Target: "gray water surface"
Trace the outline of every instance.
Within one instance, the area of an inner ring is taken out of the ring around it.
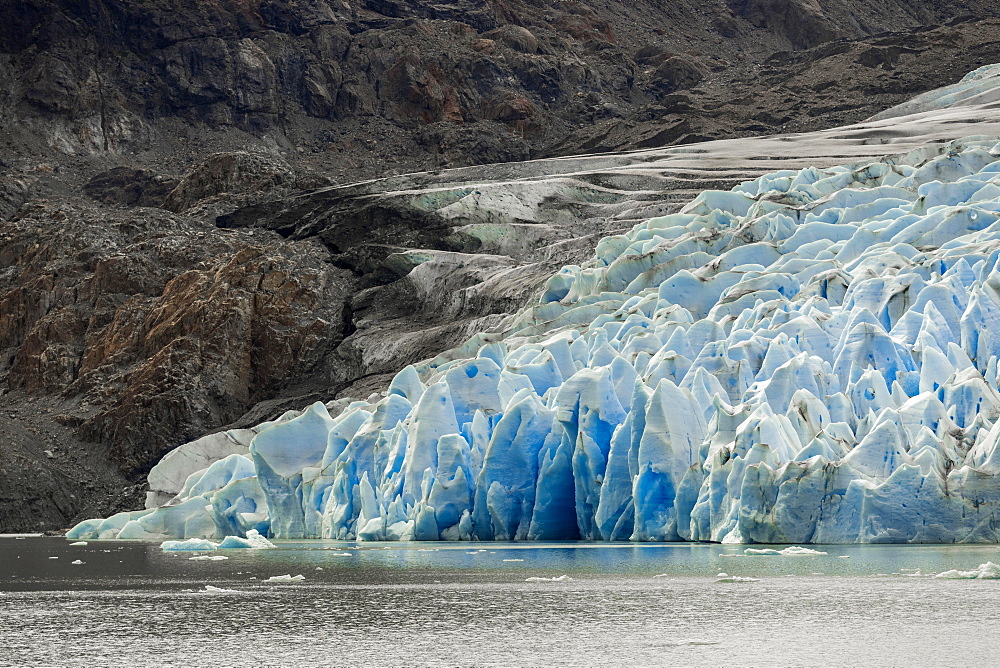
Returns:
[[[681,544],[493,543],[350,543],[327,541],[284,541],[274,550],[227,550],[223,561],[190,560],[194,553],[164,553],[157,544],[118,541],[72,546],[64,538],[0,538],[0,666],[991,666],[1000,662],[1000,580],[937,580],[925,574],[1000,560],[997,546],[827,546],[825,556],[742,556],[743,547]],[[268,576],[304,574],[305,581],[283,584],[265,583]],[[717,582],[719,573],[757,578],[757,582]],[[206,585],[230,591],[209,592]]]

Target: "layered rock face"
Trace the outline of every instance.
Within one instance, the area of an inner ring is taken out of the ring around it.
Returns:
[[[811,130],[865,117],[999,57],[993,3],[822,4],[768,3],[364,2],[66,3],[40,0],[17,4],[0,28],[0,426],[12,436],[0,446],[0,531],[65,526],[72,517],[102,515],[141,503],[145,474],[168,449],[222,427],[234,428],[214,452],[245,452],[254,426],[292,407],[383,392],[397,370],[460,344],[479,331],[499,332],[561,266],[587,261],[599,239],[673,210],[703,188],[725,188],[775,169],[826,166],[887,151],[870,142],[897,141],[892,151],[906,150],[913,136],[832,134],[833,143],[712,144],[705,155],[677,149],[618,156],[608,152],[765,132]],[[448,170],[437,168],[530,158],[546,160]],[[583,151],[607,154],[597,159],[549,158]],[[392,176],[341,188],[334,184]]]
[[[320,402],[223,438],[247,448],[224,457],[206,455],[222,438],[184,445],[153,470],[177,495],[161,508],[151,495],[148,509],[82,522],[69,533],[72,538],[212,538],[258,531],[279,538],[315,537],[369,540],[589,540],[860,543],[877,542],[996,542],[1000,499],[1000,338],[1000,250],[1000,64],[975,71],[956,86],[926,95],[862,125],[777,142],[822,145],[840,138],[839,151],[862,155],[874,137],[918,147],[906,153],[825,168],[783,169],[725,190],[705,190],[677,212],[648,218],[625,233],[602,237],[590,262],[564,267],[547,280],[538,299],[492,332],[480,332],[460,347],[395,375],[385,396],[328,407]],[[500,193],[558,192],[573,173],[553,178],[433,193],[440,209],[502,211]],[[644,156],[653,169],[627,164],[608,169],[604,175],[661,170],[671,157]],[[940,133],[971,131],[977,136],[941,144]],[[713,146],[693,147],[707,168]],[[196,471],[190,464],[200,457],[213,463]]]

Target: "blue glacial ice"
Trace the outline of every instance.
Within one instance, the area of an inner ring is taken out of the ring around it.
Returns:
[[[231,454],[188,476],[181,492],[165,506],[80,523],[69,538],[240,538],[255,530],[272,537],[377,540],[559,540],[706,541],[742,543],[997,542],[1000,538],[1000,150],[996,139],[970,138],[864,164],[774,172],[726,192],[706,190],[676,213],[648,220],[626,233],[601,240],[589,265],[565,267],[548,281],[538,302],[519,312],[503,335],[481,334],[452,354],[401,371],[378,402],[356,401],[333,416],[322,402],[256,428],[246,454]]]

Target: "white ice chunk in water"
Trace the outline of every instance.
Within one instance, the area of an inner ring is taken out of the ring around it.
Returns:
[[[965,571],[954,569],[937,574],[934,578],[941,579],[1000,579],[1000,564],[988,561],[971,570]]]
[[[276,546],[254,529],[247,531],[246,538],[241,538],[237,536],[226,536],[218,546],[218,549],[270,549]]]
[[[203,592],[206,593],[238,593],[238,590],[229,589],[217,587],[212,585],[205,585]]]
[[[205,539],[192,538],[184,541],[174,540],[164,541],[160,546],[163,551],[213,551],[218,548],[218,544]]]
[[[745,548],[744,554],[750,556],[817,556],[828,555],[828,552],[820,551],[814,549],[797,546],[790,546],[780,550],[769,548]]]

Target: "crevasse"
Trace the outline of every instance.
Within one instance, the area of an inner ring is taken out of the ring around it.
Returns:
[[[1000,143],[974,137],[871,163],[773,173],[727,191],[705,191],[677,213],[645,221],[627,234],[602,239],[589,266],[567,266],[549,280],[538,303],[523,310],[503,337],[478,337],[462,348],[463,358],[406,368],[396,376],[383,400],[356,402],[332,418],[322,402],[257,427],[247,455],[233,454],[192,475],[167,506],[81,522],[69,538],[218,538],[254,530],[275,538],[313,537],[368,540],[600,540],[795,543],[958,542],[1000,541],[1000,370]]]

